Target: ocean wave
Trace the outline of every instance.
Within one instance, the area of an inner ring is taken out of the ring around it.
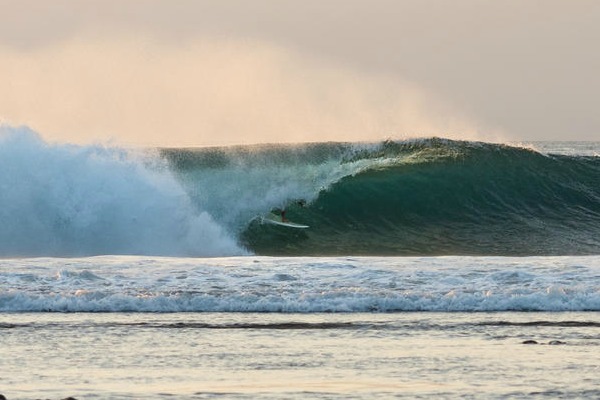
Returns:
[[[247,257],[203,259],[131,257],[115,256],[74,259],[35,259],[3,260],[0,265],[0,312],[233,312],[316,313],[432,311],[441,312],[538,311],[600,311],[600,292],[598,288],[600,261],[598,256],[576,257],[423,257],[307,258]]]
[[[486,143],[457,141],[433,138],[398,142],[390,141],[372,144],[317,143],[304,145],[277,145],[185,150],[169,150],[164,153],[193,199],[238,235],[242,244],[254,253],[272,255],[448,255],[555,255],[596,254],[600,253],[600,157],[545,154],[526,148]],[[311,228],[300,231],[262,223],[261,216],[276,208],[285,209],[287,218]]]
[[[180,296],[141,296],[107,295],[99,293],[80,294],[76,296],[35,296],[20,294],[0,294],[0,312],[161,312],[165,313],[182,312],[303,313],[407,312],[419,311],[436,312],[485,312],[508,311],[600,311],[600,294],[583,292],[557,295],[546,291],[536,293],[508,295],[482,293],[454,293],[436,298],[430,295],[403,295],[377,296],[359,295],[351,293],[325,293],[311,298],[291,299],[275,296],[259,299],[252,296],[240,296],[236,298],[216,298],[210,295]]]
[[[436,138],[375,143],[316,143],[293,145],[262,145],[219,148],[130,150],[103,146],[77,146],[47,143],[29,129],[3,127],[0,132],[0,219],[0,256],[69,256],[111,254],[194,256],[222,256],[243,254],[286,255],[583,255],[600,254],[600,157],[548,154],[521,147],[477,142],[454,141]],[[265,215],[285,209],[287,218],[310,227],[302,230],[262,223]]]

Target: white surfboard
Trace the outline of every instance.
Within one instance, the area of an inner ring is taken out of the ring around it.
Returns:
[[[292,228],[303,229],[309,228],[309,226],[307,225],[298,224],[290,221],[282,221],[281,216],[276,215],[272,213],[268,214],[262,218],[263,222],[264,222],[276,225],[288,227]]]

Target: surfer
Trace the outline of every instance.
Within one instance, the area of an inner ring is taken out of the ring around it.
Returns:
[[[286,210],[284,209],[282,209],[280,213],[281,217],[281,222],[282,222],[286,223],[290,221],[285,217]],[[303,207],[306,205],[306,201],[303,199],[298,199],[300,200],[296,200],[296,204],[301,207]]]

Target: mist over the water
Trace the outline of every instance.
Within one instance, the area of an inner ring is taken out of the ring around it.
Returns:
[[[167,147],[264,143],[290,143],[320,141],[377,141],[385,139],[441,135],[461,139],[497,139],[498,135],[487,126],[484,133],[472,117],[425,87],[389,74],[371,74],[331,61],[324,60],[264,41],[206,38],[173,45],[135,36],[88,37],[84,36],[26,51],[0,46],[0,92],[0,120],[14,125],[25,124],[36,130],[47,140],[83,144],[112,140],[116,144]]]
[[[498,130],[511,140],[597,140],[600,129],[600,115],[597,110],[599,52],[595,51],[600,33],[600,3],[594,0],[558,1],[401,0],[301,2],[289,0],[184,0],[178,1],[62,0],[57,3],[34,0],[5,0],[0,3],[0,60],[0,120],[31,126],[49,140],[87,143],[112,137],[121,142],[170,147],[194,145],[334,140],[339,141],[402,139],[408,136],[443,136],[458,139],[494,140]]]

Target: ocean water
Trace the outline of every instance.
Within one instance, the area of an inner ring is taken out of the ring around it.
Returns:
[[[434,138],[376,143],[328,143],[246,146],[221,148],[135,150],[101,146],[78,146],[46,143],[30,129],[3,127],[0,132],[0,393],[11,399],[58,399],[70,396],[80,399],[143,399],[270,398],[274,399],[473,398],[600,398],[600,226],[600,143],[552,142],[501,145]],[[268,224],[262,216],[284,209],[289,220],[311,226],[302,231]]]
[[[581,312],[565,313],[476,313],[418,312],[402,313],[290,314],[286,313],[177,313],[157,314],[123,313],[78,314],[72,313],[10,314],[10,324],[2,326],[2,389],[7,398],[63,398],[68,395],[86,399],[270,399],[475,398],[569,398],[592,399],[600,396],[597,378],[600,366],[597,356],[600,342],[598,314]],[[539,344],[522,344],[533,339]]]

